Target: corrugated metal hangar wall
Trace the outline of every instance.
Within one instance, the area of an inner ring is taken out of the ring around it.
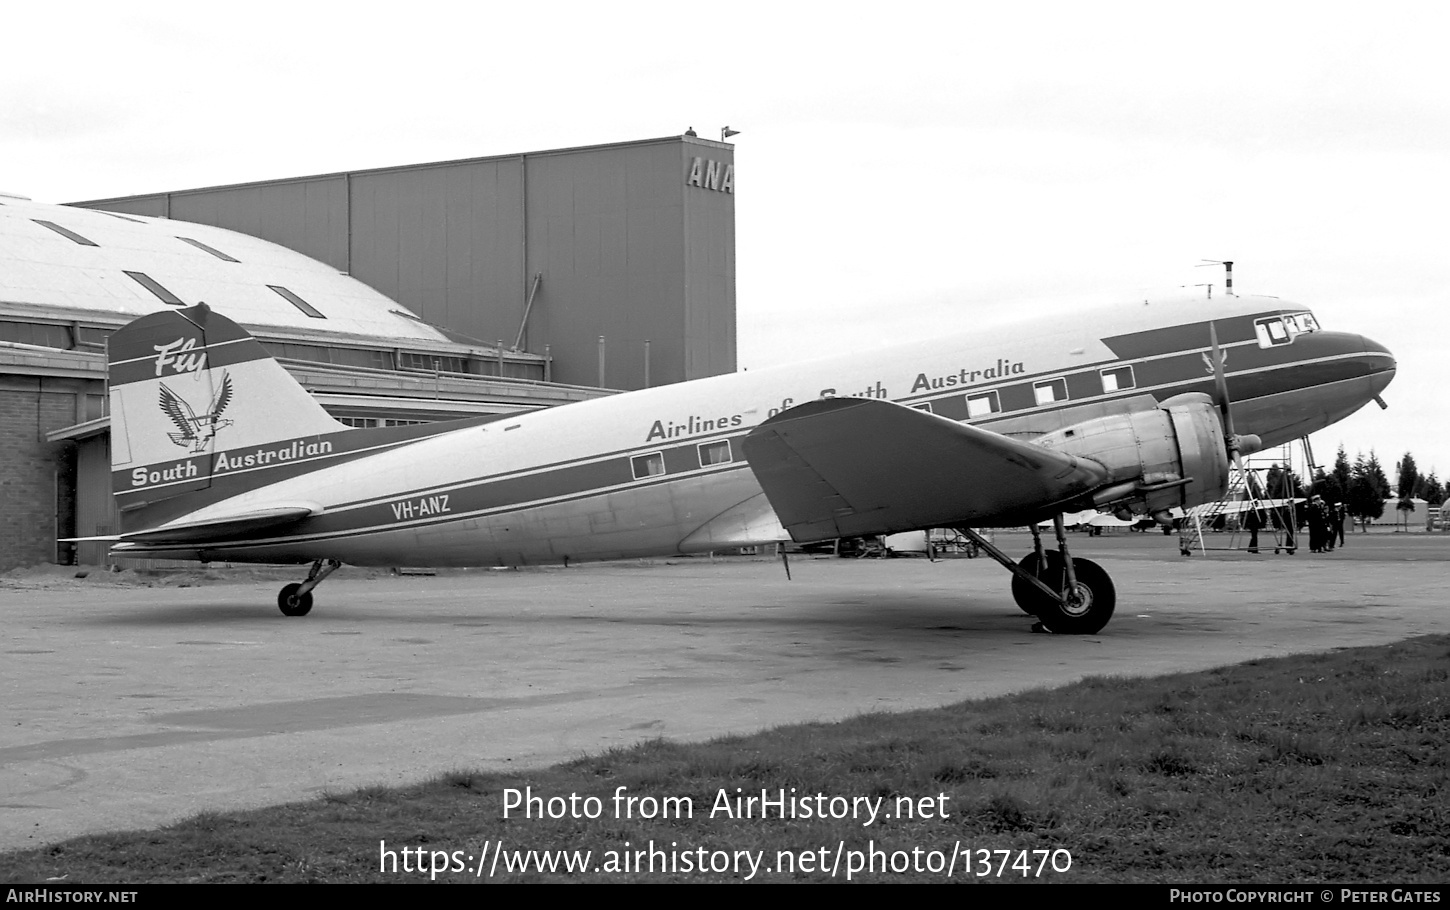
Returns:
[[[85,202],[80,206],[209,224],[261,237],[335,266],[439,325],[478,339],[551,355],[553,381],[630,389],[735,371],[734,146],[691,136],[352,172]],[[604,336],[603,378],[600,382],[600,336]]]

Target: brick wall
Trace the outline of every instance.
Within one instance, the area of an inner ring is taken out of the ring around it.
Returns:
[[[76,423],[75,391],[63,382],[36,377],[12,376],[0,377],[0,572],[14,567],[56,562],[56,537],[73,534],[74,500],[74,444],[45,442],[44,433]],[[57,503],[57,472],[60,476],[61,501]]]

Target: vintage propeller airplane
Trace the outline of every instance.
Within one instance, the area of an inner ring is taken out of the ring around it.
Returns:
[[[1321,429],[1377,398],[1394,375],[1395,361],[1385,348],[1356,334],[1322,331],[1307,309],[1273,298],[1241,297],[1139,303],[794,366],[724,375],[532,412],[407,427],[352,429],[337,423],[245,330],[205,304],[143,316],[112,335],[109,345],[113,478],[123,529],[110,540],[116,556],[313,564],[306,580],[282,588],[278,606],[289,617],[308,613],[316,585],[341,565],[502,566],[701,552],[792,539],[800,542],[937,527],[959,528],[1011,571],[1016,602],[1056,633],[1095,634],[1112,616],[1116,596],[1110,577],[1092,561],[1069,556],[1060,515],[1090,507],[1159,517],[1222,496],[1232,458]],[[1015,562],[975,529],[1024,525],[1034,528],[1034,552]],[[1035,526],[1055,517],[1057,549],[1045,549]]]

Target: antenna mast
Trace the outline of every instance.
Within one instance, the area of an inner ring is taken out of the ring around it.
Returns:
[[[1225,279],[1224,292],[1226,296],[1234,296],[1233,287],[1233,261],[1209,260],[1205,259],[1196,267],[1202,267],[1205,265],[1222,265],[1225,269]]]

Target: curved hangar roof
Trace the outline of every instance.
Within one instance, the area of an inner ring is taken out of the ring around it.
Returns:
[[[455,347],[448,337],[365,284],[307,256],[254,237],[211,226],[35,202],[22,197],[0,194],[0,306],[76,320],[122,323],[141,315],[202,301],[237,322],[273,336],[311,337],[328,336],[393,346]]]

